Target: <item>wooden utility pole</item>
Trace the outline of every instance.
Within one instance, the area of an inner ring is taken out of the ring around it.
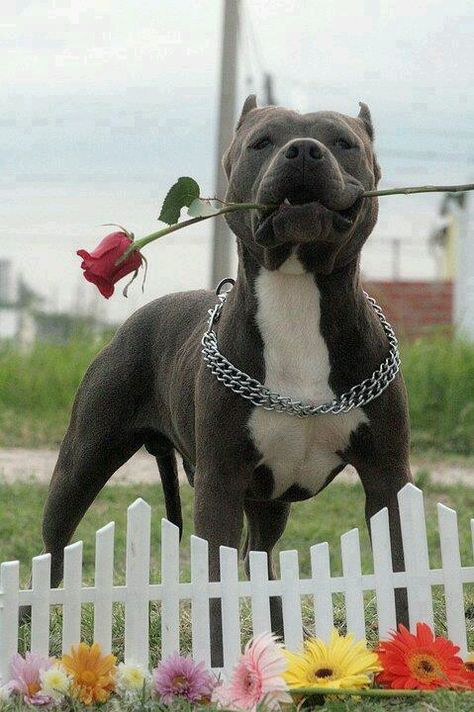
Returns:
[[[222,157],[232,138],[235,120],[236,87],[237,71],[237,47],[239,23],[239,8],[240,0],[224,0],[224,8],[221,63],[219,119],[215,175],[216,197],[223,199],[225,194],[227,183],[221,163]],[[214,220],[211,283],[211,287],[215,287],[220,280],[230,274],[231,264],[231,247],[234,243],[231,233],[223,217],[219,216]]]
[[[273,76],[269,73],[265,73],[264,78],[264,87],[265,101],[266,105],[275,105],[276,103],[273,88]]]
[[[452,201],[451,209],[457,224],[457,235],[456,256],[457,268],[454,277],[454,312],[455,324],[458,335],[474,343],[474,233],[473,229],[474,223],[474,205],[469,201],[470,195],[466,192],[461,202]]]
[[[400,281],[401,273],[401,238],[392,238],[392,280],[396,282]]]

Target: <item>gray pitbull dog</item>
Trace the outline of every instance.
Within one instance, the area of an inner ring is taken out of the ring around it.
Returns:
[[[211,291],[193,291],[165,296],[140,309],[128,320],[90,366],[77,393],[68,430],[61,446],[44,511],[43,534],[45,550],[52,553],[52,585],[57,585],[62,577],[63,549],[94,498],[117,469],[143,445],[156,458],[163,485],[168,519],[182,528],[176,457],[178,452],[195,493],[195,533],[209,541],[210,580],[219,580],[219,546],[239,547],[245,515],[247,527],[245,558],[251,549],[268,552],[270,578],[276,576],[270,554],[284,531],[292,502],[317,495],[349,462],[356,468],[365,490],[367,519],[385,506],[389,512],[394,568],[399,571],[404,566],[397,497],[398,490],[411,479],[409,464],[409,434],[406,391],[400,374],[373,402],[346,413],[298,417],[257,407],[220,383],[203,361],[201,340],[217,296]],[[226,200],[280,206],[270,211],[238,211],[226,217],[237,239],[239,259],[238,276],[215,327],[221,352],[232,364],[273,391],[305,402],[328,403],[371,375],[387,357],[389,345],[380,321],[365,297],[360,281],[359,258],[362,246],[375,226],[378,210],[377,198],[361,199],[362,191],[375,188],[381,174],[373,150],[373,129],[368,108],[363,103],[357,119],[330,111],[304,114],[273,106],[258,108],[254,95],[247,98],[232,142],[222,161],[229,181]],[[221,633],[218,603],[213,604],[213,663],[219,663]],[[272,625],[277,632],[282,630],[280,602],[272,597]],[[398,621],[407,620],[405,592],[399,591],[397,601]]]

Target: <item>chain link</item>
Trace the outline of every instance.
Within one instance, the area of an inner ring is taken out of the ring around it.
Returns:
[[[300,401],[272,392],[262,384],[237,368],[220,353],[217,341],[217,335],[213,327],[218,321],[229,292],[220,292],[225,283],[233,284],[233,280],[227,279],[221,282],[216,291],[218,300],[214,308],[209,310],[208,327],[201,340],[203,359],[219,382],[256,406],[266,410],[279,412],[300,417],[306,417],[314,415],[347,413],[353,409],[366,405],[379,396],[395,378],[400,369],[400,359],[398,342],[393,329],[385,317],[383,311],[373,298],[364,292],[365,296],[377,315],[388,339],[390,347],[388,356],[370,376],[334,400],[321,404]]]

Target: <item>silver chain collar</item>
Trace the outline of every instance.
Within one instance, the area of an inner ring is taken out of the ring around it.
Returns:
[[[279,412],[300,417],[305,417],[313,415],[346,413],[355,408],[366,405],[379,396],[395,378],[400,369],[400,359],[398,342],[392,327],[386,319],[380,306],[364,291],[365,296],[378,317],[390,344],[389,354],[379,367],[366,379],[330,402],[319,404],[304,402],[272,392],[261,383],[238,369],[220,353],[217,341],[217,335],[213,327],[218,321],[229,292],[221,290],[225,284],[234,285],[234,280],[229,278],[221,281],[216,290],[218,300],[214,308],[209,310],[208,327],[202,338],[202,352],[204,361],[214,375],[222,384],[253,404],[266,410]]]

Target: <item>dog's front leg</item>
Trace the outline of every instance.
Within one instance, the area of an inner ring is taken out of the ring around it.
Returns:
[[[370,518],[386,506],[388,511],[393,565],[394,571],[404,571],[404,556],[397,494],[402,487],[409,482],[413,482],[408,463],[400,465],[395,469],[392,463],[386,463],[376,468],[372,463],[370,465],[358,464],[358,472],[365,490],[366,500],[365,512],[367,525],[370,533]],[[402,623],[408,627],[409,623],[408,612],[408,603],[406,589],[396,589],[395,596],[397,623]]]
[[[219,546],[227,546],[238,549],[240,544],[243,522],[244,492],[240,487],[230,484],[239,478],[236,473],[233,477],[218,467],[212,474],[201,470],[197,466],[195,480],[195,500],[194,509],[195,531],[196,535],[207,540],[209,544],[209,569],[210,581],[220,581]],[[210,603],[211,643],[211,659],[213,667],[221,667],[223,663],[222,624],[220,599],[212,599]]]

